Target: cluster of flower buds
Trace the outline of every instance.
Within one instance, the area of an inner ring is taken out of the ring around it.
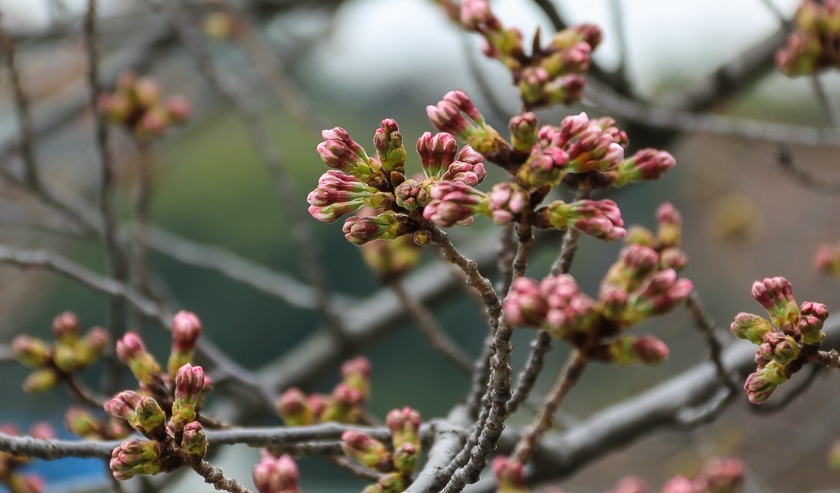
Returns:
[[[30,462],[28,458],[17,456],[4,452],[0,452],[0,484],[4,485],[12,493],[41,493],[45,491],[46,487],[44,480],[39,475],[21,473],[20,468]],[[55,432],[49,423],[41,422],[31,426],[28,436],[41,440],[47,440],[55,438]],[[1,424],[0,429],[0,434],[10,436],[21,436],[21,431],[12,424]]]
[[[777,388],[802,367],[805,357],[817,351],[824,336],[822,328],[829,314],[825,305],[813,302],[805,302],[798,306],[794,298],[790,284],[784,277],[774,277],[755,282],[752,287],[752,296],[766,309],[770,320],[750,313],[739,313],[731,325],[731,330],[736,337],[747,340],[758,346],[755,358],[758,369],[747,378],[744,387],[751,402],[757,404],[765,402]]]
[[[86,409],[78,406],[74,406],[69,408],[65,414],[65,419],[64,423],[67,430],[76,435],[85,439],[98,441],[124,438],[134,431],[123,419],[118,419],[111,417],[107,421],[99,418]]]
[[[167,367],[168,373],[164,374],[161,366],[152,354],[148,352],[142,339],[138,334],[131,332],[126,333],[122,339],[117,342],[116,349],[117,355],[130,369],[142,388],[157,397],[164,397],[155,393],[155,389],[166,386],[172,383],[181,368],[192,361],[195,346],[202,330],[201,322],[195,314],[182,310],[175,314],[172,323],[172,344]]]
[[[316,394],[306,395],[300,390],[296,388],[292,388],[284,392],[278,399],[276,403],[276,410],[287,426],[304,426],[322,422],[357,423],[362,416],[370,396],[370,381],[371,367],[369,361],[363,357],[357,357],[344,363],[342,367],[342,380],[329,395]]]
[[[200,459],[206,454],[208,444],[202,425],[196,420],[206,389],[203,368],[188,363],[181,367],[176,374],[173,393],[163,407],[153,396],[139,394],[133,391],[122,391],[104,405],[105,411],[111,416],[125,421],[130,427],[144,435],[149,441],[127,440],[113,450],[110,467],[116,479],[124,480],[139,475],[151,475],[171,470],[180,465],[184,457]],[[181,454],[172,451],[173,446],[181,450]]]
[[[139,77],[132,71],[125,71],[118,78],[115,90],[112,94],[102,94],[98,102],[99,109],[108,116],[111,121],[126,128],[139,138],[146,139],[161,135],[174,125],[183,123],[188,119],[190,111],[190,105],[184,97],[175,95],[163,100],[160,87],[156,80],[149,76]]]
[[[362,493],[398,493],[403,491],[410,482],[411,476],[417,466],[421,450],[420,431],[421,419],[419,413],[408,407],[393,410],[387,415],[386,423],[391,432],[393,454],[385,444],[361,431],[351,430],[342,434],[342,448],[348,457],[360,463],[369,469],[384,474],[378,481],[364,489]]]
[[[823,244],[818,247],[814,257],[814,266],[817,271],[830,275],[836,279],[840,279],[840,242],[832,244]]]
[[[299,477],[298,467],[295,462],[290,456],[285,454],[278,457],[263,449],[261,459],[255,466],[253,470],[253,480],[257,490],[261,493],[299,493],[298,481]]]
[[[776,53],[776,64],[784,74],[790,77],[813,74],[828,67],[840,65],[837,53],[840,48],[840,2],[833,0],[822,2],[811,0],[804,0],[797,11],[794,20],[796,28],[788,37],[787,44]]]
[[[499,60],[510,71],[513,80],[519,87],[522,101],[526,107],[546,106],[558,103],[569,105],[581,99],[585,84],[582,74],[588,70],[591,59],[591,53],[602,41],[602,33],[596,25],[584,24],[561,31],[555,34],[545,47],[539,45],[539,32],[535,36],[532,53],[528,56],[524,50],[522,33],[517,28],[506,28],[493,13],[487,0],[464,0],[461,5],[460,22],[466,30],[481,34],[484,38],[483,52],[486,56]]]
[[[43,392],[52,388],[63,379],[91,365],[101,354],[108,342],[107,332],[102,327],[94,327],[83,336],[79,336],[79,323],[75,314],[65,311],[54,319],[52,327],[55,343],[51,344],[39,339],[24,335],[17,336],[13,341],[12,348],[16,359],[24,365],[36,369],[23,381],[23,389],[27,392]]]

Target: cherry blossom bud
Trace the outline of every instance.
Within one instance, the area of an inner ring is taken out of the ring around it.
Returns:
[[[590,124],[588,116],[585,112],[575,115],[569,115],[562,120],[558,131],[555,131],[556,127],[545,126],[540,129],[539,136],[541,142],[549,138],[551,144],[560,147],[565,147],[571,144],[573,139],[577,139],[583,131],[587,129]]]
[[[416,149],[420,157],[424,173],[428,178],[440,177],[455,160],[458,151],[455,137],[449,133],[443,132],[432,135],[430,132],[426,132],[417,140]]]
[[[567,153],[558,147],[550,147],[542,149],[535,148],[526,161],[520,168],[516,174],[517,182],[530,189],[546,186],[553,187],[560,183],[569,161],[569,157]]]
[[[475,186],[482,182],[486,176],[486,170],[483,163],[483,156],[477,152],[468,145],[465,145],[459,153],[455,161],[449,165],[446,171],[441,177],[442,180],[451,181],[459,181],[471,186]]]
[[[815,253],[814,260],[814,267],[817,271],[825,273],[830,275],[836,279],[840,279],[840,243],[834,244],[824,244],[819,247]]]
[[[536,211],[536,218],[535,225],[541,228],[563,229],[568,227],[608,242],[620,239],[625,236],[626,231],[623,227],[624,223],[616,203],[610,200],[582,200],[568,204],[558,201]]]
[[[495,129],[485,123],[483,115],[479,112],[465,92],[459,91],[449,91],[436,106],[426,106],[427,115],[432,124],[441,132],[449,133],[466,142],[479,153],[486,156],[509,148],[508,144],[501,137]],[[467,115],[471,121],[466,120],[462,113]]]
[[[75,406],[70,408],[66,411],[64,425],[72,433],[80,437],[88,439],[93,439],[100,438],[100,433],[102,422],[98,420],[89,412],[84,408]]]
[[[346,220],[342,230],[348,242],[358,245],[362,245],[370,241],[378,239],[389,240],[412,232],[416,230],[416,226],[406,214],[381,214],[374,217],[366,216],[362,217],[358,216],[351,217]]]
[[[496,456],[492,462],[492,469],[497,479],[498,485],[498,493],[527,493],[527,489],[523,463],[519,461],[505,456]]]
[[[483,30],[497,31],[501,29],[501,24],[497,18],[492,14],[487,0],[465,0],[461,2],[460,20],[464,28],[471,31],[485,31]]]
[[[120,480],[125,480],[130,479],[135,476],[148,475],[154,475],[161,472],[161,466],[160,447],[157,441],[148,441],[126,440],[119,446],[114,449],[109,465],[114,477]]]
[[[133,87],[136,99],[141,106],[148,107],[154,106],[159,102],[161,95],[160,86],[154,78],[147,76],[143,76],[136,80]]]
[[[186,424],[183,430],[181,442],[181,446],[188,454],[202,458],[207,453],[208,443],[202,425],[198,422],[194,421]]]
[[[320,413],[315,413],[320,417],[321,421],[332,421],[344,423],[352,423],[358,421],[362,411],[365,401],[365,397],[359,390],[349,387],[344,383],[340,383],[334,389],[332,393],[326,401],[324,406]]]
[[[675,166],[676,162],[672,155],[667,152],[651,148],[647,148],[636,152],[633,156],[618,163],[617,167],[608,174],[612,186],[621,187],[629,183],[641,181],[651,181],[660,179],[666,172]]]
[[[680,246],[681,241],[682,217],[678,210],[669,202],[665,202],[657,208],[657,218],[659,226],[657,237],[659,247],[663,249]]]
[[[193,366],[188,363],[180,368],[177,372],[175,380],[175,393],[172,408],[171,426],[177,431],[181,430],[186,424],[195,420],[205,386],[205,375],[202,367],[198,366]]]
[[[559,77],[544,86],[543,93],[546,104],[550,105],[557,104],[570,105],[579,101],[583,98],[586,81],[583,76],[576,74],[571,74]],[[620,156],[614,155],[610,155],[610,162],[618,162],[623,156],[623,149]]]
[[[522,153],[530,153],[531,149],[537,142],[537,132],[538,118],[533,112],[527,112],[520,115],[513,116],[509,123],[509,128],[511,132],[511,142],[515,151]]]
[[[307,403],[305,394],[300,390],[296,388],[291,388],[283,393],[277,400],[276,405],[276,410],[283,420],[286,426],[301,426],[310,425],[315,423],[315,415]]]
[[[28,393],[40,393],[45,392],[55,387],[59,380],[59,376],[53,369],[43,369],[37,370],[29,374],[22,384],[23,390]]]
[[[381,207],[385,199],[385,194],[379,193],[373,188],[367,185],[355,177],[336,170],[330,170],[320,177],[318,187],[307,196],[307,201],[310,205],[308,211],[317,220],[328,223],[338,220],[342,215],[354,212],[366,204],[376,208]]]
[[[773,278],[766,278],[762,281],[756,281],[752,287],[752,296],[768,311],[771,321],[779,328],[784,331],[796,323],[799,316],[799,310],[796,304],[792,291],[792,287],[788,281],[782,277],[777,277]]]
[[[347,456],[361,463],[370,469],[381,472],[390,472],[393,468],[392,458],[385,445],[361,431],[350,430],[342,433],[342,449]]]
[[[620,480],[613,489],[607,493],[648,493],[649,489],[648,484],[641,478],[630,476],[631,477],[626,477]]]
[[[393,456],[393,463],[396,470],[400,473],[405,475],[409,475],[415,470],[419,460],[420,452],[420,447],[418,444],[410,443],[405,443],[395,448]]]
[[[602,290],[606,286],[614,286],[629,292],[635,290],[649,275],[657,270],[660,264],[660,255],[652,248],[636,244],[629,244],[620,250],[618,261],[611,266],[602,281]]]
[[[465,226],[471,224],[475,215],[483,214],[489,211],[489,202],[486,194],[462,182],[441,181],[432,185],[430,193],[433,199],[424,209],[423,217],[443,227],[451,227],[457,223]]]
[[[116,345],[116,351],[119,359],[128,365],[138,382],[145,384],[151,384],[160,376],[161,372],[160,366],[151,354],[147,352],[140,336],[132,332],[127,332],[123,337]]]
[[[56,316],[53,322],[52,328],[55,339],[60,343],[75,341],[78,335],[79,329],[79,323],[75,314],[68,311]]]
[[[646,316],[667,312],[687,298],[693,289],[693,284],[690,280],[678,277],[677,273],[672,269],[667,269],[652,275],[639,287],[635,307],[639,311]]]
[[[744,467],[743,463],[740,459],[733,457],[722,457],[713,459],[704,464],[703,468],[695,479],[694,483],[697,490],[706,493],[739,493],[744,483]]]
[[[788,36],[786,45],[779,50],[776,54],[775,59],[776,64],[784,75],[789,77],[793,77],[812,74],[823,65],[820,61],[823,49],[820,40],[816,37],[810,34],[799,31],[795,31]]]
[[[621,366],[633,364],[640,364],[654,366],[662,363],[669,356],[669,349],[663,341],[653,336],[629,336],[622,336],[608,343],[597,348],[593,355],[596,359]]]
[[[597,319],[596,303],[581,291],[573,277],[567,274],[562,274],[557,276],[550,276],[543,279],[540,284],[540,289],[548,304],[549,308],[545,318],[545,326],[553,338],[564,339],[570,331],[585,332],[590,330]]]
[[[170,120],[174,123],[185,123],[189,118],[191,111],[189,102],[185,97],[177,95],[169,97],[166,102],[166,107]]]
[[[356,390],[361,394],[363,400],[368,400],[370,393],[370,387],[371,365],[368,359],[362,356],[351,359],[343,364],[341,370],[343,378],[343,382],[348,388]]]
[[[265,454],[258,464],[254,467],[253,474],[253,478],[255,485],[260,493],[299,493],[298,480],[299,476],[298,467],[294,461],[290,456],[285,454],[278,458],[273,457],[269,454]]]
[[[495,223],[501,225],[512,222],[517,219],[517,215],[521,213],[529,203],[530,199],[528,192],[517,185],[513,183],[504,182],[494,185],[488,196],[488,204],[490,211],[490,215]]]
[[[175,314],[172,323],[172,347],[168,364],[168,372],[171,377],[175,377],[179,368],[191,362],[193,358],[194,347],[202,330],[201,322],[197,316],[190,312],[182,310]]]
[[[374,133],[374,145],[377,151],[383,170],[390,173],[391,171],[403,172],[406,158],[406,151],[403,145],[403,138],[396,121],[390,119],[386,119],[381,121],[380,128]]]
[[[784,367],[773,361],[771,361],[763,368],[749,375],[745,383],[744,388],[748,394],[748,399],[754,404],[759,404],[766,402],[779,385],[783,383],[789,379]]]
[[[505,300],[504,308],[507,319],[510,323],[516,326],[522,326],[537,327],[541,326],[544,322],[549,309],[548,303],[543,294],[537,281],[524,277],[519,277],[514,279],[509,293]]]
[[[327,166],[344,172],[357,178],[366,183],[373,173],[370,159],[362,147],[352,139],[346,131],[339,126],[332,129],[322,131],[322,136],[325,140],[317,146],[317,150],[322,160]]]
[[[664,484],[662,488],[662,493],[703,493],[695,488],[691,480],[684,476],[676,476]]]
[[[769,321],[757,315],[742,312],[737,315],[731,325],[731,332],[738,338],[748,340],[754,344],[761,344],[765,335],[773,331],[773,328]]]
[[[823,339],[825,335],[822,331],[823,325],[829,314],[826,306],[820,303],[810,302],[804,302],[800,309],[800,316],[797,327],[797,331],[800,335],[804,344],[817,344]]]
[[[660,260],[660,269],[666,269],[671,268],[678,272],[679,272],[687,266],[688,262],[688,258],[685,252],[678,248],[668,248],[661,251]]]
[[[796,342],[791,336],[787,336],[779,332],[770,332],[765,334],[759,347],[758,351],[762,358],[775,361],[783,366],[787,365],[799,357],[799,349]]]
[[[406,490],[405,480],[403,478],[402,474],[396,472],[382,475],[376,484],[370,486],[363,491],[363,493],[400,493]]]
[[[627,229],[627,234],[624,240],[627,245],[635,244],[651,248],[655,247],[655,238],[652,232],[646,228],[638,225],[634,225]]]
[[[101,327],[92,327],[76,345],[76,358],[80,367],[85,367],[93,363],[101,355],[103,350],[107,346],[110,339],[107,331]]]
[[[415,410],[409,407],[405,407],[401,409],[395,409],[390,412],[386,419],[386,423],[391,432],[393,445],[396,449],[407,443],[415,445],[419,454],[420,444],[419,430],[421,423],[421,418],[419,413]]]
[[[12,341],[12,350],[15,357],[20,363],[26,366],[37,368],[46,365],[51,359],[49,345],[42,340],[25,335],[19,335]]]
[[[136,430],[151,438],[160,437],[165,430],[166,416],[155,399],[149,396],[141,396],[133,391],[122,391],[104,405],[105,411],[112,416],[124,419]]]

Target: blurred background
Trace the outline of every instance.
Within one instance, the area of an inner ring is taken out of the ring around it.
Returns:
[[[431,0],[350,0],[342,2],[296,2],[277,0],[260,9],[259,24],[318,128],[343,127],[366,146],[383,117],[397,119],[409,149],[422,132],[432,130],[423,110],[451,89],[466,89],[495,128],[504,130],[508,118],[518,112],[517,93],[504,69],[479,55],[479,37],[462,33]],[[812,270],[812,255],[818,245],[840,237],[840,198],[806,189],[777,167],[777,146],[730,137],[683,134],[667,144],[679,165],[659,183],[634,185],[605,195],[619,203],[626,223],[655,226],[654,210],[663,201],[671,201],[685,215],[684,247],[691,261],[684,275],[693,280],[711,315],[725,329],[737,312],[759,310],[748,290],[755,279],[781,275],[792,281],[797,299],[818,301],[837,309],[838,284]],[[187,95],[195,111],[188,124],[153,146],[155,186],[152,198],[152,223],[183,237],[219,247],[303,281],[300,253],[290,240],[288,220],[269,173],[260,162],[239,119],[196,72],[193,60],[172,42],[161,42],[142,63],[132,63],[141,74],[155,75],[166,92]],[[823,374],[809,392],[785,411],[769,416],[751,415],[744,395],[715,424],[692,431],[669,432],[633,446],[561,483],[575,493],[603,492],[629,473],[647,478],[656,489],[673,474],[694,472],[704,457],[738,454],[747,465],[752,491],[797,492],[834,488],[840,477],[826,466],[827,449],[839,435],[837,377]],[[763,1],[554,0],[567,23],[594,22],[604,30],[605,40],[594,57],[607,71],[617,66],[624,50],[628,75],[635,95],[666,105],[686,87],[778,30],[779,22]],[[302,341],[320,325],[319,314],[295,308],[210,270],[190,266],[155,252],[153,263],[172,296],[202,319],[206,336],[247,368],[257,369]],[[79,27],[84,0],[0,0],[3,26],[15,37],[24,87],[34,103],[36,121],[85,96],[79,81],[87,71]],[[371,414],[382,417],[394,407],[410,405],[429,418],[445,415],[469,390],[469,378],[433,348],[410,322],[358,350],[374,363]],[[78,314],[84,328],[106,323],[107,299],[48,272],[0,267],[0,342],[7,343],[18,333],[47,337],[53,316],[68,309]],[[707,358],[707,347],[685,311],[679,310],[642,328],[665,339],[673,355],[657,369],[591,366],[564,406],[571,420],[579,419],[667,379]],[[220,41],[209,45],[225,69],[243,76],[269,123],[273,142],[280,150],[297,187],[300,206],[325,169],[314,150],[321,136],[276,104],[267,88],[248,78],[253,69],[239,51]],[[103,248],[93,241],[55,232],[62,225],[30,196],[0,184],[0,241],[13,246],[52,249],[100,272],[107,271]],[[734,117],[820,126],[829,124],[808,80],[791,80],[772,70],[713,110]],[[72,122],[39,141],[38,154],[47,181],[64,196],[82,195],[93,202],[98,181],[91,117],[84,110],[66,120]],[[161,29],[161,18],[149,14],[140,1],[102,1],[100,45],[105,73],[131,58],[131,48]],[[362,261],[359,249],[343,240],[339,225],[312,222],[330,286],[340,293],[364,298],[383,286]],[[66,437],[61,420],[71,399],[61,390],[30,397],[19,388],[27,370],[6,364],[0,384],[0,420],[26,428],[34,421],[48,420]],[[459,291],[433,307],[442,327],[475,357],[487,330],[474,301]],[[102,461],[64,460],[33,465],[57,492],[76,485],[104,483]],[[583,238],[572,273],[592,295],[621,246]],[[360,491],[363,483],[312,458],[301,460],[303,491]],[[539,27],[545,37],[554,30],[533,1],[501,0],[491,4],[505,24],[519,26],[527,40]],[[139,157],[127,136],[114,131],[113,149],[121,166],[118,211],[129,220],[131,170]],[[796,162],[818,173],[836,173],[837,149],[796,147]],[[0,96],[0,139],[11,142],[18,132],[6,71]],[[542,277],[559,251],[560,235],[543,236],[528,275]],[[569,113],[609,114],[590,100],[581,105],[538,112],[542,123],[557,123]],[[231,454],[225,469],[247,482],[258,453]],[[547,391],[567,351],[557,343],[536,390]],[[493,226],[480,218],[472,228],[452,231],[455,246],[465,245]],[[524,330],[514,335],[514,373],[522,366],[532,334]],[[468,52],[501,106],[496,113],[477,87]],[[170,342],[160,330],[147,330],[146,337],[161,360]],[[327,392],[339,380],[337,368],[307,389]],[[617,34],[613,4],[621,6],[624,49]],[[797,0],[776,0],[775,5],[790,18]],[[533,412],[523,408],[510,422],[527,423]],[[834,73],[824,78],[833,95],[840,87]],[[633,148],[650,145],[628,132]],[[408,165],[419,171],[419,161],[411,150]],[[1,166],[18,169],[17,159],[7,159]],[[95,383],[98,367],[85,374]],[[423,262],[438,260],[428,251]]]

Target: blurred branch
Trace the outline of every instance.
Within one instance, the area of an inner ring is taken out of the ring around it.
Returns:
[[[825,113],[828,117],[833,127],[840,127],[840,111],[828,92],[823,80],[818,73],[811,76],[812,84],[819,103]]]
[[[710,359],[714,364],[719,376],[729,390],[733,393],[737,391],[739,386],[737,384],[727,372],[721,359],[723,347],[717,336],[717,328],[714,322],[705,310],[697,290],[693,290],[686,301],[686,305],[696,325],[702,332],[710,350]]]
[[[796,179],[804,186],[813,190],[823,193],[833,194],[840,193],[840,179],[822,174],[818,174],[803,168],[796,162],[793,150],[790,146],[781,145],[777,153],[776,160],[781,169]]]

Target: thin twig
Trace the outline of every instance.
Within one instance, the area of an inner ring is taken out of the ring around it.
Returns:
[[[816,364],[810,366],[810,370],[807,376],[794,387],[786,392],[778,399],[774,396],[774,400],[769,401],[759,405],[750,405],[750,410],[756,414],[770,414],[778,412],[787,408],[789,404],[793,402],[807,390],[809,389],[816,380],[816,378],[825,367]]]
[[[548,332],[544,330],[540,330],[535,338],[530,344],[530,350],[528,359],[517,379],[517,384],[512,397],[508,405],[509,413],[514,413],[518,408],[521,403],[526,402],[544,366],[545,356],[552,348],[552,339]]]
[[[513,239],[515,224],[509,223],[500,230],[499,236],[498,259],[497,261],[499,277],[496,286],[497,292],[504,293],[508,292],[513,279],[513,272],[512,270],[516,244]]]
[[[530,461],[538,443],[546,432],[552,426],[554,414],[565,396],[577,382],[587,363],[588,357],[585,350],[576,348],[569,357],[561,373],[558,377],[554,385],[544,400],[536,418],[526,430],[518,443],[511,457],[524,464]]]
[[[0,46],[7,64],[12,88],[16,114],[19,126],[20,138],[19,142],[21,153],[25,168],[25,181],[30,189],[37,190],[41,186],[38,168],[35,156],[31,117],[29,109],[29,101],[23,89],[16,61],[14,42],[2,26],[3,16],[0,12]]]
[[[840,369],[840,354],[835,350],[833,349],[829,351],[820,351],[808,355],[808,359],[813,362],[827,367],[833,369]]]
[[[92,407],[98,409],[102,409],[105,398],[94,394],[88,389],[84,388],[73,375],[68,375],[63,379],[67,388],[73,397],[79,401]]]
[[[796,162],[792,147],[788,145],[780,145],[776,157],[776,161],[782,170],[792,176],[804,186],[815,191],[823,193],[832,194],[840,193],[840,179],[830,177],[820,174],[816,174],[803,168]]]
[[[114,173],[112,157],[109,148],[109,127],[104,114],[100,110],[98,103],[101,92],[99,80],[98,58],[96,46],[96,24],[97,0],[89,0],[84,22],[84,36],[88,65],[89,103],[94,116],[96,133],[96,142],[101,171],[101,179],[99,193],[100,209],[103,220],[102,239],[107,251],[111,276],[118,282],[125,282],[128,277],[128,266],[125,255],[118,242],[116,221],[111,203],[114,190]],[[125,300],[119,296],[111,296],[108,327],[112,342],[118,340],[125,332],[127,308]],[[112,347],[107,347],[105,354],[108,367],[103,376],[103,389],[108,395],[116,391],[117,383],[124,368],[117,359]]]
[[[578,248],[578,240],[580,236],[580,232],[571,228],[566,229],[560,251],[550,270],[550,275],[555,276],[568,273],[570,269]],[[584,181],[579,184],[576,192],[575,201],[585,200],[590,197],[592,190],[591,186],[588,181]]]
[[[738,390],[738,385],[727,372],[722,360],[723,347],[716,333],[717,329],[714,322],[704,308],[698,292],[693,290],[686,301],[686,305],[696,325],[701,331],[705,338],[710,351],[710,358],[714,364],[719,376],[724,384],[734,393]]]
[[[438,325],[433,316],[422,304],[411,297],[406,291],[399,279],[395,279],[389,284],[408,313],[412,315],[418,327],[426,336],[435,348],[447,357],[466,373],[471,374],[473,370],[473,363],[467,352],[462,348]]]

